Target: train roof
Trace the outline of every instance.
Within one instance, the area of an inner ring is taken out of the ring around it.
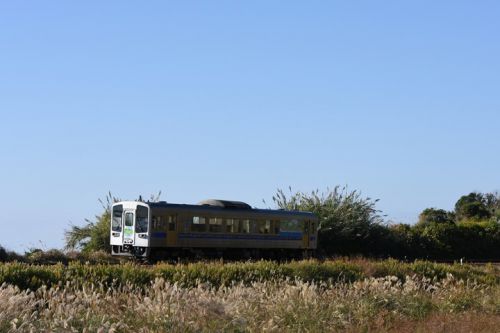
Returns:
[[[247,213],[251,215],[255,214],[259,215],[263,214],[268,215],[284,217],[293,215],[294,216],[299,216],[305,218],[317,219],[316,215],[312,212],[298,211],[291,211],[279,209],[278,210],[253,208],[249,205],[243,202],[239,201],[212,199],[202,201],[198,204],[186,204],[168,203],[164,201],[154,202],[144,202],[152,208],[159,208],[180,210],[187,211],[209,212],[212,213],[218,212],[226,214],[235,213],[243,214]]]
[[[219,207],[223,208],[244,209],[252,209],[252,208],[249,204],[239,201],[222,200],[218,199],[210,199],[199,202],[198,205],[207,206]]]

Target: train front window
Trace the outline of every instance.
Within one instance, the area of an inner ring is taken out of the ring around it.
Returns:
[[[125,226],[129,227],[133,226],[133,214],[131,213],[126,213],[125,216]]]
[[[143,206],[137,206],[136,213],[136,220],[135,231],[138,233],[146,233],[148,230],[148,208]]]
[[[121,205],[117,205],[113,207],[112,218],[112,231],[117,232],[121,232],[122,228],[122,224],[123,206]]]

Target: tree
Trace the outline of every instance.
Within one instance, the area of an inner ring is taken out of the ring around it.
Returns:
[[[455,205],[455,209],[456,217],[458,221],[466,219],[470,219],[481,220],[490,218],[492,215],[486,206],[487,202],[484,195],[476,192],[471,193],[463,196],[457,201]]]
[[[488,193],[484,195],[485,202],[486,208],[490,211],[491,215],[495,217],[497,221],[500,221],[500,193],[496,192],[491,192],[493,193]]]
[[[72,225],[70,230],[65,231],[66,249],[71,250],[79,249],[83,252],[89,252],[101,250],[105,251],[109,251],[110,219],[111,205],[120,200],[112,196],[111,192],[109,192],[105,200],[100,199],[98,200],[104,211],[99,215],[95,215],[95,222],[85,218],[86,225],[81,226]]]
[[[290,187],[288,196],[283,190],[278,189],[272,200],[278,208],[290,210],[311,211],[319,217],[319,248],[328,253],[344,254],[357,253],[364,253],[373,249],[374,233],[380,234],[380,230],[374,228],[384,222],[375,206],[378,199],[374,200],[368,197],[364,198],[358,190],[350,190],[346,187],[335,186],[332,190],[328,188],[325,193],[316,190],[309,193],[297,192],[293,193]]]
[[[418,225],[428,225],[432,223],[436,223],[440,224],[445,223],[454,223],[454,218],[453,213],[447,212],[446,210],[433,208],[428,208],[423,210],[419,217]]]

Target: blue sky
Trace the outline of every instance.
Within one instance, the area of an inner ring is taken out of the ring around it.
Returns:
[[[394,221],[413,223],[421,210],[429,206],[451,209],[460,195],[473,191],[500,190],[500,4],[496,1],[191,1],[165,2],[86,1],[79,3],[63,1],[23,2],[0,3],[0,198],[2,204],[0,245],[19,251],[32,247],[63,247],[63,230],[102,211],[96,199],[104,197],[109,190],[125,200],[163,190],[162,198],[172,202],[194,203],[207,198],[239,199],[262,208],[262,199],[270,200],[277,187],[306,191],[346,184],[380,201],[378,207]]]

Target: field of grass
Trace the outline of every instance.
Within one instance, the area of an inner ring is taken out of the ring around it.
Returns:
[[[436,331],[443,332],[478,331],[495,332],[500,324],[500,269],[492,265],[479,266],[438,264],[427,262],[404,263],[393,260],[378,261],[355,259],[319,262],[310,260],[286,263],[267,262],[224,263],[220,262],[146,266],[128,264],[110,265],[104,264],[34,265],[19,263],[0,264],[0,332],[17,331],[159,331],[190,332],[207,331],[254,332],[308,331],[313,332],[336,331]]]

